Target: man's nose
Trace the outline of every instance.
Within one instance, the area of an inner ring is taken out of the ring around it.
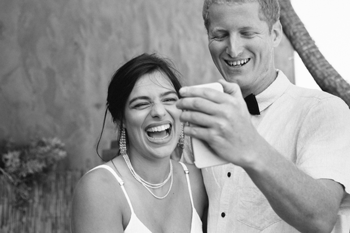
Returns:
[[[243,42],[241,37],[233,35],[231,36],[230,36],[228,44],[226,49],[226,53],[231,57],[234,58],[240,56],[243,52]]]

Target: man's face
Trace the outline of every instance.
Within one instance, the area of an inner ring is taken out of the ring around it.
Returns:
[[[209,49],[213,60],[216,66],[222,75],[227,81],[237,83],[241,88],[243,95],[246,96],[252,93],[258,94],[270,85],[276,77],[276,73],[274,65],[274,47],[277,47],[281,38],[282,30],[279,22],[275,23],[270,33],[267,23],[259,18],[259,6],[258,2],[248,2],[240,4],[211,4],[209,11],[209,16],[210,24],[208,29],[209,45]]]

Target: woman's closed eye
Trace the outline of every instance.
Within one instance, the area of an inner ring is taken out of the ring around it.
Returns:
[[[171,104],[175,104],[177,102],[178,98],[176,97],[167,97],[169,98],[164,98],[163,101],[164,103]]]
[[[134,104],[133,104],[131,108],[134,109],[144,109],[150,106],[152,104],[149,102],[138,102]]]

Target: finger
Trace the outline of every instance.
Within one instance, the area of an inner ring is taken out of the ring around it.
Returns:
[[[226,80],[222,79],[217,81],[223,86],[225,94],[231,95],[229,96],[234,98],[230,99],[228,99],[232,101],[231,104],[235,104],[238,108],[243,108],[247,110],[248,111],[241,89],[238,84],[234,83],[227,82]],[[241,107],[238,107],[239,106]]]
[[[213,102],[206,99],[195,97],[186,97],[188,98],[184,98],[177,101],[176,106],[178,108],[182,110],[189,111],[198,111],[207,114],[212,115],[216,112],[219,111],[219,105]]]
[[[218,80],[218,82],[223,86],[224,90],[224,92],[230,95],[235,97],[239,97],[243,98],[241,90],[238,84],[234,83],[227,82],[226,80],[222,79]]]
[[[204,114],[200,112],[192,111],[183,111],[180,116],[180,120],[181,122],[185,122],[191,125],[195,125],[206,128],[212,127],[217,121],[217,117],[214,117],[210,115]]]
[[[195,125],[188,125],[184,127],[184,134],[187,136],[199,139],[205,141],[210,145],[214,136],[212,128],[206,128]]]
[[[182,87],[179,91],[182,98],[194,97],[198,97],[209,100],[216,103],[221,102],[219,101],[224,98],[221,96],[225,94],[215,89],[214,89],[206,87],[199,88],[195,86],[189,86],[185,87]]]

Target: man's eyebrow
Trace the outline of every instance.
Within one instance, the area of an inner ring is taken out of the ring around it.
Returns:
[[[220,32],[224,31],[225,33],[226,30],[220,27],[215,27],[211,30],[209,31],[214,32]]]
[[[251,30],[255,30],[257,29],[251,26],[245,26],[240,28],[239,28],[242,32],[242,30],[245,31]]]
[[[147,96],[140,96],[136,97],[130,100],[128,104],[129,104],[129,105],[138,100],[147,100],[151,99]],[[173,90],[169,91],[163,93],[162,92],[160,96],[163,97],[168,95],[173,94],[177,95],[176,91],[171,91]]]

